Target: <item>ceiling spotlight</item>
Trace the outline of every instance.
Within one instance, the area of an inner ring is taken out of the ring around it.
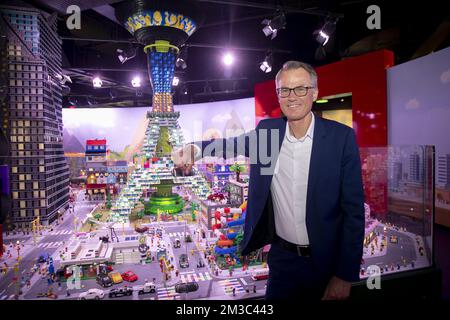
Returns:
[[[262,30],[266,37],[271,36],[271,39],[273,39],[277,36],[277,32],[282,29],[286,28],[286,18],[283,12],[279,12],[278,14],[274,16],[271,20],[267,19],[263,20],[261,24],[264,24],[265,26]]]
[[[174,77],[172,83],[173,86],[178,86],[179,82],[179,77],[175,76]]]
[[[328,43],[331,36],[334,32],[336,28],[337,18],[328,18],[327,20],[321,28],[315,31],[314,31],[313,35],[316,37],[316,41],[322,46],[324,46]]]
[[[231,66],[233,63],[234,62],[234,58],[232,54],[230,53],[226,53],[223,57],[223,63],[227,66]]]
[[[265,72],[266,73],[270,73],[272,70],[273,60],[273,56],[271,52],[269,52],[266,56],[263,62],[260,63],[260,67],[261,71]]]
[[[324,46],[328,43],[330,36],[326,33],[321,30],[319,32],[319,38],[318,36],[317,40],[322,46]]]
[[[116,50],[118,57],[119,61],[123,64],[127,61],[135,57],[137,52],[137,48],[132,46],[126,50],[118,49]]]
[[[141,80],[140,76],[137,76],[133,77],[133,78],[131,82],[132,86],[136,88],[136,87],[140,87],[141,85]]]
[[[70,76],[63,74],[64,82],[68,81],[68,82],[72,83],[72,81],[70,77]]]
[[[183,90],[182,90],[184,95],[187,95],[188,94],[188,90],[186,85],[184,85]]]
[[[67,81],[71,83],[72,83],[72,81],[70,77],[70,76],[64,74],[60,74],[59,73],[55,74],[56,79],[60,82],[61,85],[64,85]]]
[[[176,67],[184,69],[188,68],[187,67],[187,47],[184,47],[180,52],[177,58],[176,63]]]
[[[93,78],[92,83],[93,81],[93,87],[96,88],[101,88],[102,86],[102,79],[101,81],[100,77],[96,76],[98,77]]]

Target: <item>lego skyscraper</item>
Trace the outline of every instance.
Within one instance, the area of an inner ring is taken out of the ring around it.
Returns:
[[[7,40],[3,54],[7,55],[7,67],[9,91],[6,103],[3,107],[3,129],[9,141],[9,156],[7,160],[10,178],[11,214],[7,219],[10,224],[18,228],[28,228],[31,220],[38,216],[43,224],[51,222],[68,207],[69,195],[69,169],[65,160],[63,147],[62,100],[61,86],[58,81],[58,75],[61,75],[61,41],[57,35],[56,20],[50,24],[39,10],[7,6],[2,6],[0,10],[2,18],[2,24]]]

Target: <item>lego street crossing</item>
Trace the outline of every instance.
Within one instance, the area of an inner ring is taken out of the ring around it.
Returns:
[[[189,282],[195,282],[211,280],[212,279],[211,275],[207,272],[204,273],[200,272],[198,273],[180,274],[181,281],[184,283]]]
[[[175,288],[173,285],[172,287],[164,288],[158,288],[157,292],[158,300],[176,300],[180,298],[180,296],[177,292],[176,294]]]
[[[241,293],[245,293],[245,289],[242,286],[238,279],[228,279],[224,280],[218,281],[220,285],[221,285],[227,295],[232,296],[233,294],[233,287],[235,290],[235,294]]]

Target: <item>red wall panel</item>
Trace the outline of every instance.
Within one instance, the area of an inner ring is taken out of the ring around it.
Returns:
[[[318,75],[319,97],[348,93],[352,93],[352,106],[353,126],[360,147],[379,147],[387,145],[387,86],[386,69],[394,65],[394,56],[391,51],[381,50],[316,68]],[[256,84],[254,89],[255,97],[255,114],[257,122],[264,118],[279,117],[281,113],[275,91],[275,84],[274,79],[263,83]]]

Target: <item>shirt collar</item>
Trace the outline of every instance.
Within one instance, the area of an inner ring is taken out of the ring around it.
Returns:
[[[315,117],[313,113],[311,112],[312,119],[309,127],[305,135],[305,136],[302,137],[298,139],[290,133],[290,130],[288,122],[287,120],[286,124],[286,129],[285,138],[290,142],[304,142],[307,137],[308,137],[312,140],[313,139],[315,122]]]

